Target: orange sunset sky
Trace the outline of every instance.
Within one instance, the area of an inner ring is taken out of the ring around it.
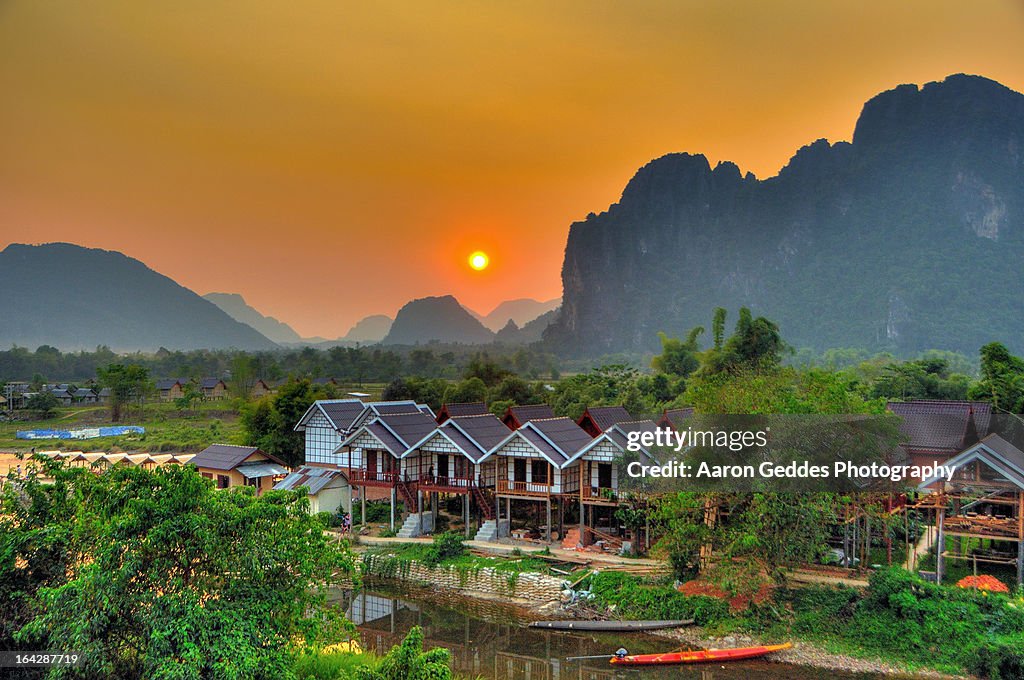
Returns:
[[[690,151],[733,162],[763,178],[775,174],[797,148],[818,138],[849,140],[863,101],[904,81],[924,83],[958,72],[984,75],[1024,92],[1024,4],[1021,0],[635,1],[398,2],[177,0],[173,2],[0,0],[0,243],[64,241],[125,252],[198,292],[239,292],[258,310],[288,322],[302,335],[337,337],[367,313],[388,313],[413,297],[450,293],[482,313],[504,299],[558,297],[563,249],[570,222],[609,207],[638,166],[669,151]],[[489,268],[471,271],[466,257],[478,249],[490,254]]]

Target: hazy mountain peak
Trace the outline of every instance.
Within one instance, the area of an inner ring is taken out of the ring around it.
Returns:
[[[248,325],[273,341],[279,343],[296,343],[304,340],[291,327],[275,318],[264,315],[247,303],[241,294],[235,293],[226,293],[212,292],[201,296],[216,305],[235,320]]]

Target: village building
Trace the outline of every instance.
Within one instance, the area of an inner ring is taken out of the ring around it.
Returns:
[[[661,417],[656,423],[659,428],[670,428],[677,431],[685,429],[687,421],[694,416],[694,410],[692,407],[683,407],[685,408],[665,409]]]
[[[103,404],[109,403],[112,393],[111,388],[105,387],[98,391],[97,398],[98,403]]]
[[[224,489],[239,486],[250,486],[255,488],[259,494],[271,489],[277,480],[288,474],[289,470],[283,461],[254,447],[239,446],[223,444],[211,444],[187,463],[196,467],[203,477],[214,481],[217,488]]]
[[[217,400],[222,399],[226,396],[227,390],[227,385],[223,380],[211,377],[207,377],[199,381],[199,386],[205,400]]]
[[[988,402],[941,400],[917,400],[904,402],[889,402],[887,409],[902,419],[898,430],[903,441],[900,445],[911,465],[928,465],[941,464],[989,434],[992,420],[992,407]]]
[[[516,430],[532,420],[543,419],[550,419],[556,417],[550,406],[546,404],[538,404],[536,405],[515,405],[508,408],[502,418],[503,423],[511,430]]]
[[[306,487],[310,513],[328,512],[334,514],[341,512],[351,514],[352,504],[351,488],[345,474],[339,470],[321,467],[304,466],[292,472],[272,487],[276,490],[296,490],[302,487]]]
[[[557,509],[559,520],[559,535],[563,534],[563,521],[566,504],[578,498],[580,490],[579,463],[573,461],[574,455],[592,441],[592,437],[572,420],[564,417],[530,420],[511,433],[490,452],[496,461],[497,522],[500,529],[503,520],[511,520],[514,500],[519,506],[527,502],[543,504],[545,521],[539,529],[549,542],[554,532],[552,512]],[[500,512],[503,499],[505,513]]]
[[[74,397],[67,389],[51,389],[48,393],[57,399],[61,406],[69,406],[73,405]]]
[[[418,457],[409,458],[407,454],[413,452],[413,446],[437,428],[433,414],[417,410],[391,414],[380,412],[401,408],[397,403],[376,403],[377,416],[370,418],[364,413],[357,418],[352,433],[342,441],[336,454],[343,469],[349,470],[349,480],[353,486],[387,491],[391,506],[390,525],[395,530],[397,515],[397,504],[400,499],[408,516],[413,516],[418,526],[425,521],[419,516],[422,498],[416,491],[420,476],[425,473]],[[361,493],[363,515],[365,518],[367,493]]]
[[[155,385],[159,400],[163,402],[170,402],[175,400],[181,398],[184,394],[188,381],[182,379],[175,378],[171,379],[166,379],[158,380]]]
[[[88,404],[99,403],[98,395],[92,389],[86,388],[77,388],[72,395],[74,403],[79,404]]]
[[[436,420],[440,425],[450,418],[460,416],[484,415],[490,413],[484,402],[465,402],[463,403],[451,403],[443,404],[437,415]]]
[[[622,406],[608,406],[604,407],[588,407],[577,422],[580,427],[593,437],[596,437],[615,424],[633,420],[633,416]]]
[[[962,560],[972,564],[977,574],[978,563],[1015,566],[1018,585],[1024,585],[1024,451],[998,434],[990,434],[943,462],[947,466],[956,466],[952,480],[941,474],[922,480],[918,490],[929,493],[916,504],[917,509],[932,512],[936,531],[934,547],[936,556],[935,581],[942,583],[947,559]]]
[[[257,399],[267,396],[275,392],[268,382],[262,379],[257,379],[253,385],[250,394],[251,397]]]

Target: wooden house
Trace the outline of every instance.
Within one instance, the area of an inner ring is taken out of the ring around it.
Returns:
[[[588,407],[577,422],[580,427],[593,437],[597,437],[606,430],[617,423],[635,420],[623,406],[606,406],[604,407]]]
[[[694,409],[691,407],[683,407],[685,408],[665,409],[661,417],[656,423],[659,428],[670,428],[674,430],[679,431],[686,427],[686,421],[694,415]]]
[[[253,398],[258,399],[272,394],[274,391],[268,382],[262,379],[257,379],[253,385],[250,395]]]
[[[550,406],[546,404],[539,404],[535,405],[510,406],[502,418],[503,423],[511,430],[516,430],[532,420],[541,419],[550,419],[556,417]]]
[[[203,477],[213,480],[219,490],[239,486],[250,486],[256,488],[258,494],[271,489],[277,481],[287,475],[289,471],[283,461],[254,447],[238,446],[223,444],[212,444],[194,457],[187,464],[196,467]]]
[[[181,398],[184,394],[188,381],[183,379],[174,378],[158,380],[155,385],[160,402],[170,402],[175,400]]]
[[[347,478],[341,470],[321,467],[304,466],[292,472],[272,487],[276,490],[296,490],[302,487],[306,487],[310,513],[328,512],[335,514],[341,511],[351,514],[352,500],[351,488]]]
[[[414,444],[421,441],[438,427],[433,415],[417,410],[393,414],[387,413],[363,420],[342,442],[336,455],[341,468],[348,470],[350,483],[366,491],[360,494],[365,518],[365,504],[369,489],[373,488],[387,491],[391,505],[391,529],[395,529],[398,499],[402,499],[407,514],[419,514],[421,505],[416,489],[419,478],[425,471],[418,458],[407,458]],[[357,422],[366,415],[361,414]]]
[[[98,403],[98,396],[96,392],[89,388],[82,387],[75,390],[72,394],[74,403],[79,404],[91,404]]]
[[[891,402],[886,406],[890,412],[903,418],[898,429],[903,440],[901,447],[912,465],[926,465],[941,464],[987,435],[992,421],[992,406],[986,402],[946,400],[917,400],[904,402]]]
[[[359,466],[358,452],[342,452],[340,448],[343,440],[362,425],[384,415],[393,415],[405,413],[424,413],[434,417],[428,406],[410,400],[400,401],[365,402],[357,398],[319,400],[313,403],[293,429],[304,433],[305,445],[305,462],[310,465],[344,467],[350,463],[355,467]]]
[[[496,458],[496,478],[495,491],[497,498],[505,500],[505,518],[512,519],[512,501],[528,501],[544,503],[546,523],[542,528],[546,540],[552,540],[552,509],[557,506],[560,528],[566,503],[578,498],[580,489],[579,464],[572,457],[593,439],[569,418],[533,419],[512,432],[488,454]],[[498,521],[502,519],[499,502]]]
[[[441,424],[450,418],[460,416],[484,415],[490,413],[484,402],[467,402],[465,403],[453,403],[443,404],[436,418],[437,423]]]
[[[51,389],[48,393],[57,399],[61,406],[71,406],[74,400],[73,395],[66,389]]]
[[[1024,451],[998,434],[990,434],[942,463],[956,468],[952,480],[941,474],[921,481],[918,490],[929,494],[916,503],[917,510],[932,513],[934,517],[936,565],[935,578],[940,584],[945,576],[945,562],[950,559],[962,560],[972,565],[976,574],[980,565],[1003,565],[1015,567],[1018,585],[1024,585]]]
[[[222,399],[226,396],[227,390],[226,383],[220,379],[211,377],[207,377],[199,381],[199,387],[203,395],[203,398],[207,400],[217,400]]]
[[[112,393],[111,388],[107,387],[103,387],[97,394],[97,402],[101,404],[106,404],[110,402],[111,397]]]

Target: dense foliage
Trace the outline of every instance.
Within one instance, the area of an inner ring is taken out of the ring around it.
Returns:
[[[63,670],[61,677],[172,678],[289,678],[296,649],[336,641],[350,626],[326,600],[326,587],[355,572],[348,548],[327,542],[320,521],[308,515],[308,503],[299,492],[270,492],[258,497],[248,488],[218,492],[191,467],[163,467],[154,471],[120,466],[102,474],[46,462],[53,483],[45,483],[34,472],[20,482],[8,476],[0,499],[0,645],[7,648],[74,650],[84,655],[85,665]]]

